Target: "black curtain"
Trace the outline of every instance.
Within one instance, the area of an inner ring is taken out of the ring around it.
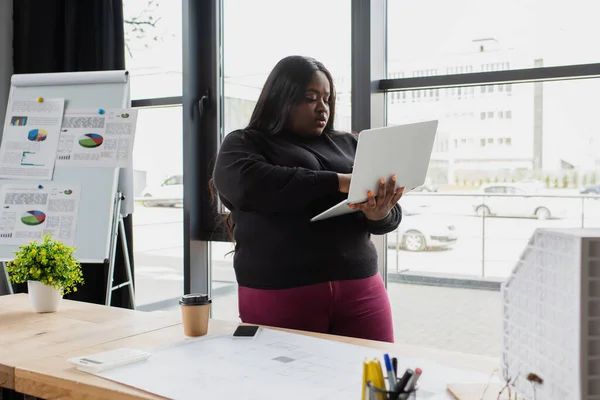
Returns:
[[[125,70],[125,50],[123,20],[123,0],[13,0],[14,33],[13,50],[14,74],[111,70]],[[103,304],[105,300],[107,273],[107,266],[100,264],[83,264],[83,272],[85,283],[78,291],[65,297],[74,300]],[[118,240],[114,285],[126,281],[125,269],[120,240]],[[112,306],[129,308],[130,303],[127,286],[113,292]],[[132,215],[124,219],[131,265],[133,270],[133,232]],[[14,291],[26,291],[25,285],[18,285]]]

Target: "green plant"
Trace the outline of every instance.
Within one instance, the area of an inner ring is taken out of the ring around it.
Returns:
[[[571,180],[571,185],[572,183],[573,187],[578,187],[579,183],[579,173],[577,172],[573,172]]]
[[[562,180],[562,188],[567,188],[569,185],[569,177],[567,175],[563,175]]]
[[[553,181],[553,186],[554,188],[558,188],[559,186],[559,178],[557,177],[555,177]]]
[[[550,188],[551,178],[549,175],[546,175],[545,179],[546,187],[549,188]]]
[[[596,185],[597,179],[597,177],[596,172],[593,172],[590,179],[590,184],[592,185]]]
[[[52,240],[52,235],[48,234],[43,234],[43,243],[37,243],[37,241],[33,241],[26,245],[21,245],[15,253],[16,258],[7,263],[7,270],[11,283],[24,283],[29,280],[38,281],[44,284],[55,288],[63,294],[77,291],[77,284],[82,285],[84,282],[80,264],[73,255],[75,248],[67,246],[60,242]]]

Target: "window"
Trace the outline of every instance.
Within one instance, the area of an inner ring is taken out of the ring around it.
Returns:
[[[454,140],[448,153],[434,152],[427,176],[428,187],[437,188],[437,193],[410,192],[401,199],[400,204],[409,211],[397,231],[388,235],[388,285],[393,309],[399,315],[409,308],[401,302],[409,300],[400,294],[408,291],[412,296],[412,304],[420,299],[428,299],[427,321],[447,318],[462,321],[470,327],[464,329],[457,323],[452,328],[458,333],[451,346],[469,352],[498,356],[501,331],[488,328],[499,324],[500,293],[468,289],[420,286],[424,282],[440,286],[445,276],[468,277],[474,281],[481,279],[505,279],[515,266],[532,233],[539,227],[591,227],[600,226],[596,205],[577,197],[584,178],[587,185],[600,179],[600,141],[590,141],[596,134],[585,127],[594,125],[595,94],[600,88],[600,79],[543,82],[542,98],[534,104],[534,90],[540,83],[513,83],[513,95],[496,104],[507,118],[517,111],[520,118],[511,120],[509,132],[502,123],[496,133],[496,120],[488,120],[488,111],[479,111],[481,102],[466,103],[451,97],[444,97],[439,103],[398,105],[387,104],[388,125],[413,121],[415,114],[422,118],[440,118],[439,129]],[[434,339],[441,328],[432,322],[421,322],[416,320],[399,328],[399,339],[405,343],[450,349]],[[479,112],[478,118],[486,118],[486,128],[465,119],[443,117],[447,112],[456,108],[462,103],[461,112]],[[544,130],[540,141],[533,140],[541,125]],[[472,338],[468,346],[460,343],[459,336]],[[535,197],[538,188],[551,197]],[[575,169],[563,169],[563,160],[573,165]],[[479,302],[477,307],[467,304],[467,298]],[[548,209],[552,218],[547,218],[544,209]]]
[[[337,94],[335,129],[351,131],[350,94],[351,34],[350,30],[351,18],[350,2],[343,0],[322,1],[310,0],[295,3],[272,0],[223,0],[223,54],[224,134],[246,126],[262,87],[270,71],[281,58],[293,54],[312,56],[325,64],[334,77]],[[238,320],[237,303],[237,285],[233,268],[233,244],[211,242],[212,272],[213,318]],[[315,9],[322,15],[336,16],[319,29],[313,29],[311,24],[315,17]],[[398,99],[406,100],[406,92],[398,92],[387,95],[388,102],[401,105]],[[396,68],[393,72],[395,77],[403,77],[404,71]],[[423,74],[432,72],[422,71]]]
[[[490,194],[502,194],[506,193],[506,188],[501,186],[493,186],[485,189],[484,192]]]
[[[136,307],[148,311],[178,306],[176,300],[181,296],[183,284],[183,223],[182,126],[182,106],[140,109],[133,153],[135,206],[133,218],[133,238],[134,242]]]
[[[535,60],[541,58],[543,66],[571,65],[598,62],[597,54],[590,50],[596,47],[595,39],[600,36],[600,28],[594,18],[597,7],[595,0],[575,0],[566,7],[543,0],[531,0],[525,4],[518,0],[507,0],[501,9],[493,9],[494,18],[490,18],[490,4],[476,0],[434,1],[406,0],[388,2],[388,65],[404,65],[415,70],[435,67],[440,74],[447,73],[447,69],[463,65],[475,65],[477,70],[492,71],[512,69],[533,68],[536,64]],[[427,31],[423,32],[422,21],[429,21]],[[449,38],[444,32],[454,32]],[[432,7],[436,10],[435,15],[431,13]],[[464,10],[470,10],[465,15]],[[519,9],[518,14],[513,11]]]
[[[135,205],[133,220],[133,247],[135,263],[136,305],[138,309],[147,311],[177,306],[176,299],[181,296],[183,284],[183,223],[182,106],[168,106],[158,98],[182,96],[182,15],[181,2],[175,2],[167,7],[157,0],[123,2],[124,25],[126,50],[125,59],[130,78],[132,100],[151,99],[157,108],[140,108],[133,152],[134,186]]]
[[[126,43],[126,63],[130,76],[132,99],[143,99],[178,96],[182,96],[182,20],[181,1],[177,1],[167,4],[158,0],[149,0],[145,1],[123,1],[124,23]]]
[[[177,175],[166,180],[164,184],[165,185],[182,185],[183,183],[183,176],[181,175]]]

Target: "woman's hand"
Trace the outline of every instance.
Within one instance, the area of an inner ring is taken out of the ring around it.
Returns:
[[[338,173],[339,186],[338,190],[342,193],[348,193],[352,176],[352,174],[340,174]]]
[[[396,177],[394,174],[388,181],[387,186],[384,178],[381,178],[379,184],[378,192],[376,196],[373,192],[368,192],[368,200],[363,203],[356,204],[349,206],[353,209],[361,210],[369,220],[377,221],[385,219],[395,205],[400,199],[404,193],[405,187],[396,188]]]

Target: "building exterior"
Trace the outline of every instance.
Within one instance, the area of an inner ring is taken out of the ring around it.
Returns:
[[[533,84],[500,84],[496,85],[416,90],[388,94],[388,124],[399,124],[417,120],[440,119],[440,124],[430,167],[430,177],[436,184],[452,183],[456,180],[478,180],[494,178],[500,175],[524,174],[533,169],[539,155],[541,143],[534,147],[534,131],[540,128],[536,124],[536,115],[543,115],[543,104],[537,104],[535,95],[538,88]],[[468,49],[437,57],[390,61],[388,78],[403,78],[450,74],[472,73],[533,67],[534,61],[514,51],[502,49],[494,39],[475,40]]]

